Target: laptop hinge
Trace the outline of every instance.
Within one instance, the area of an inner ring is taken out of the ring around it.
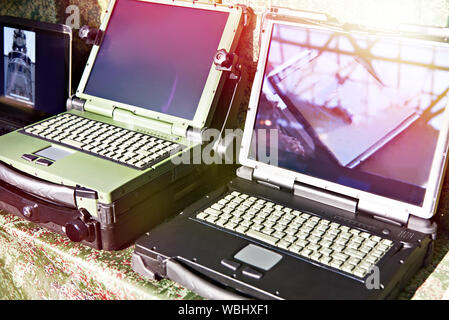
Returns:
[[[240,178],[247,180],[252,181],[253,177],[253,168],[252,168],[245,166],[240,166],[236,171],[236,175]]]
[[[407,225],[409,218],[410,214],[405,209],[397,208],[390,204],[386,205],[378,203],[371,201],[366,201],[360,200],[358,204],[358,209],[373,216],[373,218],[392,224],[399,225]]]
[[[285,188],[283,189],[293,190],[295,181],[294,177],[290,177],[286,175],[279,174],[279,172],[275,172],[270,170],[270,168],[264,168],[262,169],[257,167],[253,171],[252,177],[253,181],[263,184],[276,189]]]
[[[205,129],[199,129],[191,127],[190,127],[186,130],[185,135],[185,137],[190,141],[202,143],[204,142],[204,133]]]
[[[149,129],[150,130],[154,130],[168,135],[172,134],[172,124],[139,116],[128,110],[122,109],[116,106],[113,111],[112,117],[114,121],[116,121]]]
[[[79,97],[73,96],[69,98],[68,97],[66,104],[67,111],[73,110],[82,111],[82,112],[84,111],[84,107],[86,100],[78,98]]]
[[[174,135],[182,137],[187,137],[188,135],[188,129],[189,127],[185,125],[180,125],[182,126],[176,125],[172,125],[171,128],[171,133]]]
[[[238,177],[251,181],[255,181],[259,183],[279,190],[282,187],[293,191],[294,195],[330,206],[355,214],[362,212],[372,215],[374,219],[380,220],[387,223],[395,225],[408,225],[410,214],[406,211],[391,207],[391,204],[388,207],[377,204],[374,205],[358,199],[346,196],[327,190],[325,190],[296,181],[288,177],[283,176],[278,173],[270,173],[270,170],[257,168],[254,169],[246,166],[242,166],[238,168],[236,173]]]
[[[321,189],[301,183],[297,182],[294,185],[294,195],[308,199],[317,202],[330,206],[338,208],[342,210],[348,211],[352,213],[356,213],[358,205],[358,200],[350,197],[344,196],[340,194]]]
[[[104,116],[109,117],[109,118],[113,116],[113,113],[114,107],[109,104],[109,103],[101,101],[96,101],[93,104],[91,100],[86,100],[84,104],[84,111],[90,112],[93,113]]]

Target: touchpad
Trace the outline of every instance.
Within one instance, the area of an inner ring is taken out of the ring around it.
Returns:
[[[49,159],[55,161],[59,160],[72,154],[74,153],[63,149],[62,149],[55,147],[48,147],[48,148],[41,150],[38,152],[34,153],[35,155]]]
[[[244,248],[235,255],[234,258],[248,264],[266,271],[270,270],[274,266],[282,259],[282,255],[258,246],[250,244]]]

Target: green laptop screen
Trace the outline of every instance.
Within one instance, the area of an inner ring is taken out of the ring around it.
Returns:
[[[193,121],[208,75],[213,64],[213,57],[218,49],[229,13],[128,0],[119,0],[116,4],[85,89],[86,94],[143,108]]]
[[[445,110],[449,88],[449,45],[429,42],[344,33],[319,29],[274,24],[258,108],[250,158],[265,162],[275,154],[277,166],[382,196],[416,205],[422,206]],[[272,138],[262,129],[272,129],[278,134]]]

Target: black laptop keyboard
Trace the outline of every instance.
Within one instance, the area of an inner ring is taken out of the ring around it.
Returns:
[[[389,251],[394,246],[392,241],[369,233],[318,217],[312,214],[299,211],[272,202],[234,191],[199,213],[195,216],[197,220],[234,233],[239,236],[243,236],[287,251],[292,254],[312,263],[319,264],[328,268],[337,270],[357,278],[364,278],[373,268]]]
[[[74,115],[66,113],[33,125],[26,127],[22,132],[45,140],[59,144],[112,161],[137,169],[144,170],[161,161],[181,151],[183,147],[177,143],[135,131]]]

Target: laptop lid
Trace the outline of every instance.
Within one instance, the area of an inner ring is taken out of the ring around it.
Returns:
[[[344,29],[334,25],[308,20],[266,15],[259,65],[253,88],[240,156],[241,164],[267,173],[274,177],[284,177],[314,188],[357,199],[359,209],[374,212],[385,211],[392,217],[413,215],[429,219],[435,211],[444,169],[447,149],[449,114],[447,110],[449,83],[449,45],[443,42],[399,36],[395,33],[385,34]],[[265,129],[273,129],[277,136],[271,138]],[[270,163],[267,154],[276,155],[277,161]]]
[[[71,92],[71,67],[72,31],[70,27],[63,25],[53,24],[25,19],[5,16],[0,16],[0,52],[2,52],[2,60],[0,64],[0,101],[8,105],[20,106],[49,115],[66,111],[66,102]]]
[[[112,0],[105,18],[100,28],[103,32],[102,41],[94,46],[76,95],[87,101],[87,111],[90,104],[103,113],[111,115],[115,107],[133,112],[136,115],[172,124],[176,126],[200,128],[205,126],[221,81],[222,71],[217,71],[213,64],[213,58],[217,50],[222,49],[233,51],[236,45],[234,40],[242,13],[240,7],[216,6],[182,1]]]

